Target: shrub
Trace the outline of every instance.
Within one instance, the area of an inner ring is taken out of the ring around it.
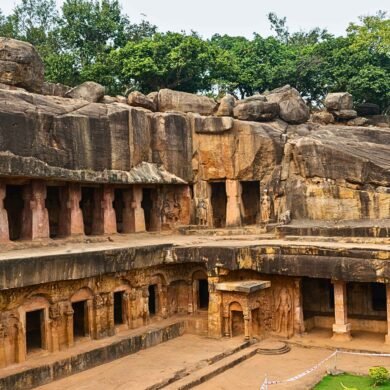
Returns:
[[[369,375],[372,381],[374,386],[381,385],[388,381],[390,376],[389,372],[385,367],[379,366],[374,366],[376,367],[371,367],[369,370]]]

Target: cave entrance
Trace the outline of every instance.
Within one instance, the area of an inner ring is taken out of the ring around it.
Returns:
[[[72,303],[72,308],[74,312],[73,317],[73,330],[74,340],[80,339],[85,337],[89,335],[88,319],[87,300],[75,302]]]
[[[120,292],[114,292],[114,324],[117,325],[121,325],[124,323],[123,306],[124,308],[123,301],[123,296],[124,292],[122,291],[118,291]]]
[[[225,182],[210,182],[211,192],[211,203],[213,214],[213,226],[216,228],[222,228],[226,226],[226,214],[227,202],[226,187]]]
[[[6,185],[6,195],[4,203],[4,206],[7,212],[8,218],[9,232],[10,240],[14,241],[19,239],[21,237],[22,223],[22,215],[24,206],[23,195],[23,186],[11,185]]]
[[[260,204],[260,181],[246,181],[241,183],[242,193],[242,207],[243,205],[242,213],[243,211],[242,221],[244,225],[252,225],[257,223],[259,218]]]
[[[26,344],[27,354],[44,348],[43,342],[44,328],[44,309],[39,309],[41,310],[37,310],[26,312]]]
[[[199,309],[207,310],[208,309],[209,301],[208,281],[207,279],[206,279],[199,279],[198,282],[199,283],[198,288],[198,305]]]
[[[115,211],[116,216],[117,232],[119,233],[123,233],[123,211],[125,207],[123,195],[123,189],[115,189],[113,206]]]
[[[91,235],[92,233],[93,214],[94,206],[94,187],[82,187],[81,190],[82,198],[81,196],[80,207],[82,211],[84,224],[85,235]]]
[[[157,314],[158,305],[157,298],[158,297],[157,292],[157,285],[149,285],[148,289],[149,295],[148,305],[149,313],[150,316],[153,316]]]
[[[49,226],[50,238],[54,238],[58,236],[59,225],[60,221],[60,211],[61,207],[60,202],[60,188],[56,186],[47,186],[47,195],[45,203],[46,207],[48,211],[49,222]]]
[[[160,220],[160,215],[155,215],[155,211],[156,207],[155,203],[157,199],[157,189],[153,188],[143,188],[142,192],[143,192],[142,200],[141,205],[144,211],[145,221],[145,225],[146,231],[159,231],[158,221]]]

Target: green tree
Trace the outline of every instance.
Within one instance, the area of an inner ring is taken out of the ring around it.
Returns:
[[[190,34],[168,32],[168,33],[156,33],[153,37],[144,39],[140,41],[130,41],[122,48],[111,53],[110,59],[115,69],[116,74],[119,78],[122,85],[128,88],[134,88],[146,93],[164,88],[169,88],[189,92],[211,90],[211,81],[209,67],[215,58],[214,52],[208,43],[194,33]]]

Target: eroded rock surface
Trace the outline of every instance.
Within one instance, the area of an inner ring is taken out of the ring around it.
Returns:
[[[7,38],[0,38],[0,83],[21,87],[34,92],[41,92],[44,80],[44,66],[42,61],[34,47],[29,43]]]

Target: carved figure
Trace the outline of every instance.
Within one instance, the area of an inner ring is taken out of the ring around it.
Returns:
[[[288,335],[289,318],[292,306],[292,302],[290,294],[285,286],[283,287],[280,292],[275,309],[277,316],[277,327],[276,329],[278,333],[282,333]]]
[[[261,199],[261,221],[266,224],[268,223],[270,219],[271,209],[271,200],[267,190],[264,190],[264,194]]]
[[[162,205],[161,212],[162,222],[163,224],[172,223],[174,224],[178,222],[180,218],[181,211],[181,207],[179,202],[178,202],[175,197],[172,202],[167,199],[164,200]]]
[[[95,295],[94,300],[94,305],[96,309],[98,309],[102,307],[103,307],[104,303],[102,296],[100,294],[96,294],[98,295]]]
[[[207,222],[208,218],[207,219],[208,214],[207,205],[204,199],[199,199],[197,206],[196,211],[197,224],[201,226],[207,226]]]
[[[290,210],[286,210],[286,211],[281,214],[280,213],[279,219],[279,223],[283,225],[286,225],[290,223],[291,221],[291,212]]]

